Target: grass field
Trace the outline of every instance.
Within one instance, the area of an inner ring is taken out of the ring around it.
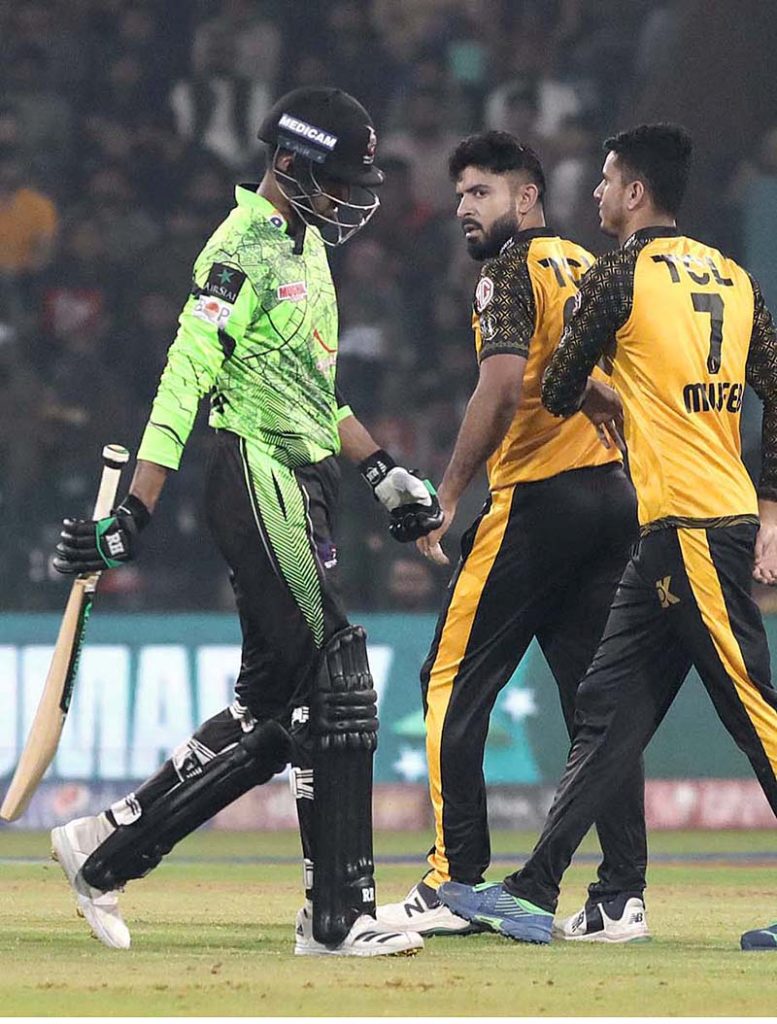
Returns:
[[[60,869],[47,860],[48,835],[2,831],[0,841],[0,1016],[201,1015],[247,1016],[692,1015],[773,1015],[777,1007],[777,953],[742,953],[737,945],[741,931],[777,919],[777,832],[653,834],[648,909],[653,942],[631,947],[555,943],[548,947],[524,946],[491,934],[431,940],[415,959],[344,960],[293,957],[293,918],[301,900],[297,835],[200,833],[191,837],[151,876],[129,886],[121,902],[134,939],[129,952],[110,951],[91,938],[84,923],[77,917]],[[428,844],[428,836],[405,833],[376,836],[379,894],[383,902],[400,898],[419,876],[422,862],[412,858]],[[569,870],[559,912],[576,911],[594,866],[590,853]],[[494,836],[495,862],[491,877],[500,877],[513,862],[504,854],[529,850],[534,836],[503,832]]]

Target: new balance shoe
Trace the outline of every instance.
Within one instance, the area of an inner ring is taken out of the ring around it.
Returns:
[[[578,913],[564,920],[553,928],[553,937],[571,941],[613,943],[644,942],[650,939],[644,901],[638,897],[619,896],[603,902],[588,902]]]
[[[379,922],[389,927],[402,931],[412,931],[424,936],[445,935],[465,935],[484,930],[481,926],[473,923],[457,915],[440,901],[435,889],[421,881],[411,889],[403,901],[378,907],[376,917]]]
[[[75,819],[64,826],[55,828],[51,831],[52,858],[59,863],[75,895],[78,913],[88,922],[94,936],[110,949],[129,949],[131,941],[129,931],[119,912],[117,891],[103,892],[88,885],[81,875],[81,867],[90,855],[112,832],[112,827],[102,815]]]
[[[747,951],[760,950],[766,950],[777,951],[777,921],[774,924],[760,929],[751,930],[742,934],[740,941],[741,949]]]
[[[447,881],[438,888],[439,899],[454,912],[470,921],[475,922],[516,941],[537,944],[546,944],[551,941],[553,914],[523,899],[514,896],[505,889],[502,883],[483,883],[473,886]]]
[[[367,915],[361,915],[353,924],[345,939],[338,946],[329,946],[318,942],[313,935],[312,910],[306,906],[297,912],[295,934],[295,955],[354,957],[391,956],[412,956],[418,953],[424,946],[422,937],[417,933],[391,929]]]

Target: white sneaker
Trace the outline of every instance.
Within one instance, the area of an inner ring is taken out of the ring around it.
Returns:
[[[615,943],[622,943],[636,941],[646,941],[650,939],[644,901],[637,897],[630,897],[624,903],[622,898],[617,897],[609,901],[586,905],[575,915],[554,926],[553,936],[564,940]]]
[[[60,864],[76,897],[78,913],[87,921],[95,937],[108,947],[118,949],[129,949],[131,941],[129,931],[121,916],[118,905],[117,891],[104,892],[87,885],[79,871],[88,857],[113,830],[105,818],[101,815],[76,819],[61,827],[54,828],[51,833],[52,858]]]
[[[306,906],[297,912],[295,935],[295,954],[317,956],[355,956],[359,957],[382,956],[415,956],[424,946],[421,936],[413,932],[402,932],[389,929],[366,914],[359,916],[352,926],[345,939],[337,946],[331,947],[318,942],[313,938],[312,921],[312,910]]]
[[[402,931],[411,931],[424,936],[443,935],[465,935],[483,930],[479,925],[457,915],[440,901],[435,890],[422,881],[413,887],[402,902],[384,905],[377,908],[376,915],[377,920],[384,925]]]

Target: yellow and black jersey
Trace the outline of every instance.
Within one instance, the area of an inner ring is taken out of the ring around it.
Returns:
[[[612,362],[612,380],[624,403],[626,436],[632,476],[639,499],[639,520],[644,531],[665,526],[710,526],[726,524],[733,517],[756,518],[757,496],[741,459],[739,420],[746,380],[764,402],[761,477],[757,494],[777,501],[777,334],[758,286],[742,268],[714,248],[678,234],[674,227],[638,230],[620,249],[601,257],[583,279],[561,343],[546,372],[541,394],[546,408],[558,416],[568,416],[580,406],[589,370],[603,355]]]
[[[478,362],[497,354],[517,354],[527,359],[523,381],[521,403],[508,431],[486,466],[491,491],[525,481],[543,480],[564,471],[612,462],[620,458],[616,450],[607,451],[601,444],[590,421],[583,414],[561,421],[544,410],[540,397],[541,377],[562,333],[566,311],[570,312],[580,279],[594,259],[584,248],[557,236],[545,227],[520,232],[507,242],[498,256],[484,263],[475,293],[473,323]]]

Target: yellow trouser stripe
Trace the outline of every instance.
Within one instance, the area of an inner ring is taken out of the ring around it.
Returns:
[[[460,572],[445,618],[435,659],[431,669],[427,692],[426,745],[430,792],[435,818],[435,848],[428,858],[432,871],[425,879],[426,883],[435,887],[450,878],[443,831],[443,802],[441,768],[441,742],[443,727],[454,683],[468,645],[472,627],[486,582],[500,548],[508,523],[513,491],[511,487],[494,493],[492,506],[481,521],[470,553]]]
[[[749,677],[740,646],[731,626],[719,578],[711,556],[706,531],[698,529],[677,529],[686,571],[697,605],[723,665],[734,684],[740,700],[752,724],[770,763],[777,777],[777,711],[768,704]]]

